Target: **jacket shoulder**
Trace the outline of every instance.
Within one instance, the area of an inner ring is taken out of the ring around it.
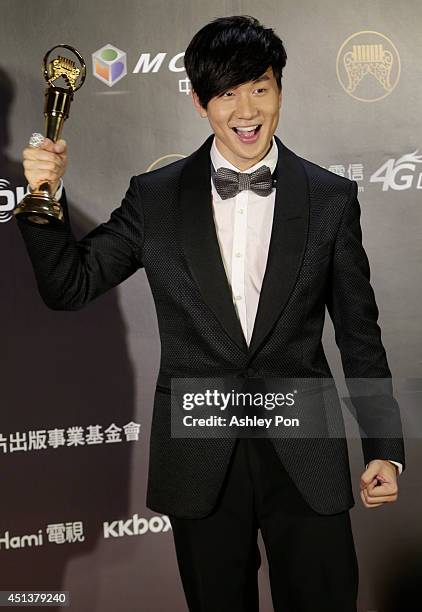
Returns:
[[[349,194],[352,188],[353,181],[346,177],[344,177],[332,172],[321,166],[307,159],[297,156],[301,162],[308,177],[310,185],[310,188],[314,190],[323,189],[339,193],[345,193]]]
[[[153,170],[141,173],[135,176],[139,185],[150,186],[160,186],[164,185],[168,182],[172,182],[174,179],[178,179],[186,161],[186,156],[184,158],[171,162],[166,165]]]

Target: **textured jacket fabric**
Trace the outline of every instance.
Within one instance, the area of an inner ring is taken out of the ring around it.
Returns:
[[[321,342],[326,306],[332,319],[346,379],[374,378],[386,380],[381,397],[356,398],[355,407],[360,424],[369,429],[374,426],[394,427],[398,436],[362,437],[364,463],[374,459],[391,459],[405,464],[398,405],[392,394],[391,375],[377,322],[378,311],[370,280],[370,268],[362,243],[357,183],[336,175],[294,154],[275,136],[279,152],[276,171],[277,185],[273,224],[267,264],[253,334],[248,348],[234,307],[219,248],[212,212],[209,155],[213,134],[189,156],[157,170],[132,177],[126,195],[108,219],[78,241],[73,237],[65,192],[62,197],[66,221],[62,227],[32,226],[17,218],[37,279],[40,295],[48,307],[57,310],[77,310],[144,267],[156,306],[161,345],[161,361],[154,402],[151,436],[147,504],[152,510],[187,518],[205,517],[216,503],[233,450],[234,439],[181,439],[170,436],[170,378],[215,376],[328,378],[332,376]],[[321,514],[334,514],[354,506],[346,441],[345,437],[281,438],[272,439],[276,453],[308,504]]]

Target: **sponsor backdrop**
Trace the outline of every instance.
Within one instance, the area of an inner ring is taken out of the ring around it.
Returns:
[[[86,59],[88,71],[85,86],[77,93],[63,134],[70,148],[66,184],[75,235],[80,239],[118,207],[133,175],[173,161],[199,147],[211,131],[208,122],[197,115],[189,97],[190,85],[183,64],[183,53],[193,34],[208,21],[220,15],[251,14],[276,30],[286,45],[288,60],[283,81],[283,107],[277,133],[286,145],[302,156],[357,181],[361,195],[363,239],[371,264],[371,278],[379,305],[383,337],[394,377],[416,384],[421,372],[421,286],[422,140],[420,63],[422,4],[417,0],[399,3],[388,0],[327,0],[323,3],[290,0],[189,2],[164,0],[86,2],[62,0],[1,0],[0,119],[0,214],[2,350],[0,440],[2,502],[0,506],[0,589],[69,590],[72,608],[81,612],[185,610],[169,521],[144,507],[152,400],[161,352],[153,300],[143,270],[79,312],[49,311],[39,297],[28,256],[11,213],[26,188],[20,154],[32,131],[43,131],[43,81],[40,64],[46,50],[59,42],[74,45]],[[416,467],[422,456],[420,440],[410,434],[406,442],[408,467],[401,480],[400,501],[387,507],[364,510],[359,495],[359,475],[364,464],[358,439],[348,440],[357,503],[351,512],[360,567],[360,612],[409,611],[411,596],[422,576],[421,494]],[[342,384],[341,364],[328,317],[324,337],[333,372]],[[265,556],[260,574],[262,611],[272,611]]]

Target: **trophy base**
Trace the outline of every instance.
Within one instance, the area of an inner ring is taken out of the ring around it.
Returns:
[[[39,193],[35,192],[25,196],[12,213],[20,219],[32,224],[41,225],[58,225],[62,226],[64,222],[63,210],[59,203],[52,197],[45,193],[41,192]]]

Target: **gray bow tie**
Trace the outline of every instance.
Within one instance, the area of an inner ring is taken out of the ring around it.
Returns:
[[[218,193],[223,200],[236,196],[241,191],[245,189],[250,189],[255,193],[262,196],[267,196],[271,193],[272,189],[276,182],[273,178],[269,167],[265,165],[250,173],[237,172],[229,168],[221,167],[216,171],[212,163],[211,168],[212,179]]]

